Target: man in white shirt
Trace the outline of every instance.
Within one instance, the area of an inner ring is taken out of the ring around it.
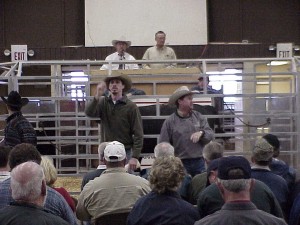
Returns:
[[[165,46],[166,34],[162,31],[158,31],[155,35],[156,46],[151,47],[146,50],[142,59],[145,60],[176,60],[176,55],[173,49],[169,47]],[[176,63],[158,63],[156,64],[143,64],[143,68],[148,69],[172,68],[176,67]]]
[[[110,61],[129,60],[135,60],[135,58],[133,56],[126,52],[126,49],[130,47],[131,45],[131,41],[126,40],[125,36],[120,38],[112,41],[112,45],[115,47],[116,51],[115,53],[108,55],[105,59],[105,61]],[[111,66],[112,70],[125,69],[139,69],[139,66],[136,64],[127,64],[121,63],[119,64],[111,64]],[[99,69],[104,70],[108,70],[110,66],[109,64],[103,64],[101,68]]]

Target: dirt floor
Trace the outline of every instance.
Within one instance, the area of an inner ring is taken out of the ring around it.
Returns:
[[[55,183],[55,187],[63,187],[69,192],[75,192],[75,194],[72,194],[72,196],[77,198],[81,190],[80,191],[81,187],[82,177],[58,177],[57,181]]]

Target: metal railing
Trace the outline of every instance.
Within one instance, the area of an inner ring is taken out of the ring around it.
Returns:
[[[153,128],[155,123],[159,124],[169,116],[161,113],[166,101],[174,89],[168,90],[169,94],[159,95],[157,85],[172,85],[179,86],[184,85],[191,86],[196,84],[199,74],[203,76],[218,76],[222,85],[233,81],[237,87],[237,93],[228,93],[208,94],[206,87],[203,94],[194,96],[200,103],[210,99],[209,104],[214,105],[214,99],[231,97],[234,101],[224,105],[223,110],[219,111],[218,115],[210,114],[206,115],[209,120],[218,119],[222,121],[221,127],[226,133],[216,133],[216,138],[225,145],[226,154],[242,154],[249,157],[255,139],[269,132],[278,136],[282,144],[281,157],[291,165],[298,169],[299,155],[300,102],[299,93],[299,73],[300,61],[298,57],[284,59],[267,58],[239,59],[209,59],[154,61],[124,61],[120,63],[169,63],[175,62],[181,68],[194,66],[199,69],[199,73],[185,73],[176,74],[176,68],[171,75],[167,70],[152,75],[153,71],[137,70],[128,75],[137,81],[132,82],[136,85],[142,84],[152,86],[153,92],[145,96],[135,96],[129,97],[141,107],[153,105],[154,109],[154,114],[143,116],[144,125],[146,130],[154,129],[156,133],[145,132],[145,139],[151,142],[148,146],[144,145],[143,155],[151,154],[153,144],[157,142],[159,126]],[[8,94],[12,90],[20,91],[21,95],[29,98],[30,103],[23,108],[23,113],[33,124],[38,134],[38,142],[43,152],[48,150],[55,160],[57,168],[60,174],[76,175],[84,173],[94,167],[97,163],[97,147],[100,142],[100,125],[96,122],[99,120],[86,117],[84,113],[85,102],[91,99],[93,95],[91,87],[107,75],[92,75],[104,63],[114,64],[119,62],[112,62],[84,60],[80,61],[33,61],[13,63],[0,63],[0,88]],[[51,73],[34,76],[23,74],[23,69],[29,67],[38,67],[46,65]],[[70,96],[66,87],[73,84],[80,85],[86,96],[82,97]],[[73,81],[63,74],[72,71],[82,71],[86,81]],[[3,137],[3,130],[7,114],[3,113],[0,117],[1,130],[0,137]],[[242,69],[242,73],[222,73],[227,69],[237,68]],[[289,63],[283,66],[271,66],[272,61],[284,61]],[[48,90],[49,96],[34,95],[36,91],[41,94],[41,90]],[[108,69],[108,75],[114,72]],[[186,79],[179,80],[180,76]],[[164,75],[164,79],[158,79]]]

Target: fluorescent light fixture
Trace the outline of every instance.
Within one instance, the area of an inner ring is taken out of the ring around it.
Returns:
[[[258,81],[257,84],[262,85],[269,85],[271,83],[268,81]]]
[[[269,66],[278,66],[290,64],[289,63],[288,61],[271,61],[271,62],[266,65]]]

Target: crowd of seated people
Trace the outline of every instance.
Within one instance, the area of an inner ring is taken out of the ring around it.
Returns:
[[[117,141],[99,144],[99,168],[85,175],[83,181],[76,209],[68,193],[61,195],[61,188],[57,189],[54,184],[56,177],[56,171],[51,158],[45,156],[41,156],[35,146],[27,143],[18,144],[13,149],[5,148],[9,154],[6,170],[11,173],[0,184],[0,215],[1,221],[8,221],[7,215],[17,214],[18,221],[22,217],[25,222],[32,212],[43,215],[46,221],[49,217],[58,224],[79,224],[83,222],[90,224],[99,224],[100,219],[111,215],[123,215],[121,224],[221,224],[215,221],[227,218],[222,215],[228,210],[237,210],[235,216],[246,224],[263,224],[267,221],[273,221],[273,224],[284,224],[297,225],[300,221],[300,197],[293,192],[294,199],[289,198],[290,189],[286,180],[279,175],[273,172],[270,168],[274,152],[273,147],[265,138],[258,138],[252,149],[251,161],[241,156],[224,156],[224,148],[220,143],[213,141],[207,144],[203,151],[206,167],[206,171],[184,181],[188,175],[180,159],[174,155],[174,147],[169,143],[159,143],[154,150],[155,157],[152,167],[148,169],[146,179],[137,175],[126,172],[125,166],[127,161],[125,148],[123,144]],[[18,185],[25,185],[21,182],[30,183],[31,179],[26,178],[30,174],[17,175],[25,172],[19,168],[28,168],[28,172],[35,173],[42,169],[44,175],[40,177],[42,186],[36,185],[37,201],[27,198],[15,197],[26,193],[11,194],[10,189],[15,187],[13,182],[17,179],[12,176],[24,176],[24,179],[17,180]],[[225,174],[224,161],[229,170],[239,168],[242,170]],[[250,213],[240,213],[241,208],[236,208],[236,203]],[[186,194],[182,196],[183,183]],[[287,205],[287,201],[293,201],[294,204]],[[22,213],[22,208],[29,213]],[[265,218],[257,222],[260,217]],[[34,172],[31,168],[36,168]]]

